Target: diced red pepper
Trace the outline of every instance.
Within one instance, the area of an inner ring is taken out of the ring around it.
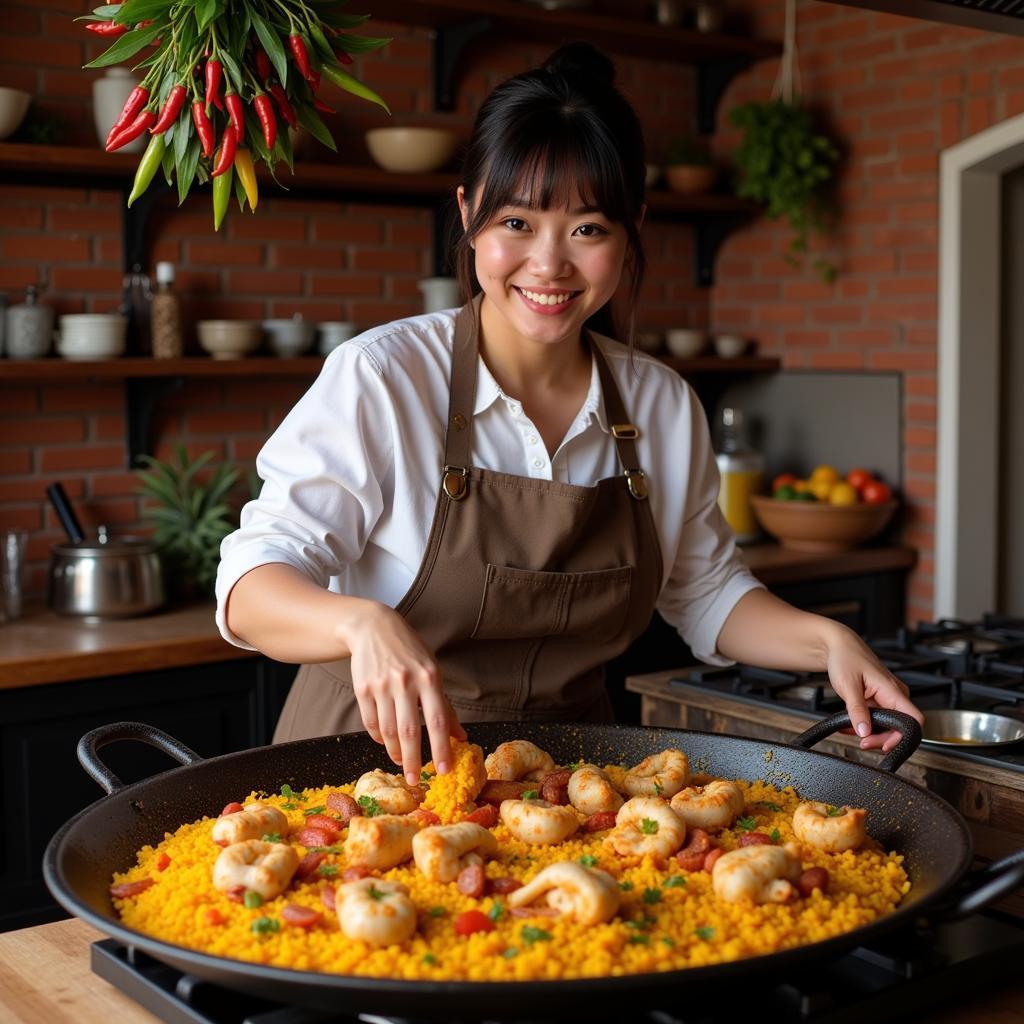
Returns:
[[[454,924],[455,933],[460,936],[468,936],[477,932],[489,932],[494,930],[495,924],[484,912],[474,909],[461,912],[455,919]]]
[[[157,870],[162,872],[170,865],[171,859],[165,852],[161,852],[157,858],[156,865]]]
[[[206,923],[212,926],[217,926],[224,923],[224,918],[218,909],[214,908],[209,908],[204,911],[203,917]]]

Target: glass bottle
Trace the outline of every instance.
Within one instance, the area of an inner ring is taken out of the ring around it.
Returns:
[[[131,271],[123,278],[123,293],[124,299],[122,309],[128,320],[127,333],[128,353],[133,356],[149,356],[151,352],[149,305],[152,295],[149,278],[142,270],[140,264],[133,264]]]
[[[152,344],[152,353],[155,358],[166,359],[180,358],[183,353],[183,342],[181,324],[181,308],[179,299],[174,289],[175,270],[173,262],[160,261],[156,265],[157,289],[151,300],[150,309],[150,321]]]
[[[736,534],[737,543],[756,541],[759,533],[750,498],[761,490],[764,465],[762,455],[751,448],[747,440],[742,410],[728,406],[722,410],[720,447],[716,459],[720,475],[719,506],[725,518]]]

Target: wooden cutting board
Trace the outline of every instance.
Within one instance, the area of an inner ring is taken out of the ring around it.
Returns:
[[[0,934],[0,1024],[160,1024],[158,1019],[90,971],[89,945],[105,936],[80,920],[68,920],[51,924]],[[1024,985],[1018,982],[978,996],[967,996],[963,1006],[928,1015],[929,1024],[1019,1024],[1024,1006]]]

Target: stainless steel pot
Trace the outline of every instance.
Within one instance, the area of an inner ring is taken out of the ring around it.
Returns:
[[[49,605],[58,614],[82,616],[88,621],[143,615],[159,608],[166,602],[160,560],[154,542],[132,536],[110,541],[102,527],[97,540],[55,545],[52,551],[49,584]]]

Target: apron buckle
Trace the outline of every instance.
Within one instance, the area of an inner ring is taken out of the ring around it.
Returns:
[[[443,471],[442,485],[445,493],[451,500],[458,501],[465,497],[468,489],[467,480],[467,469],[449,466],[445,465]]]
[[[642,470],[637,469],[635,470],[625,470],[624,474],[627,480],[627,484],[630,494],[637,500],[646,500],[649,494],[646,473]]]
[[[613,435],[616,439],[627,439],[634,440],[639,437],[639,430],[635,425],[626,423],[620,424],[613,424],[610,428]]]

